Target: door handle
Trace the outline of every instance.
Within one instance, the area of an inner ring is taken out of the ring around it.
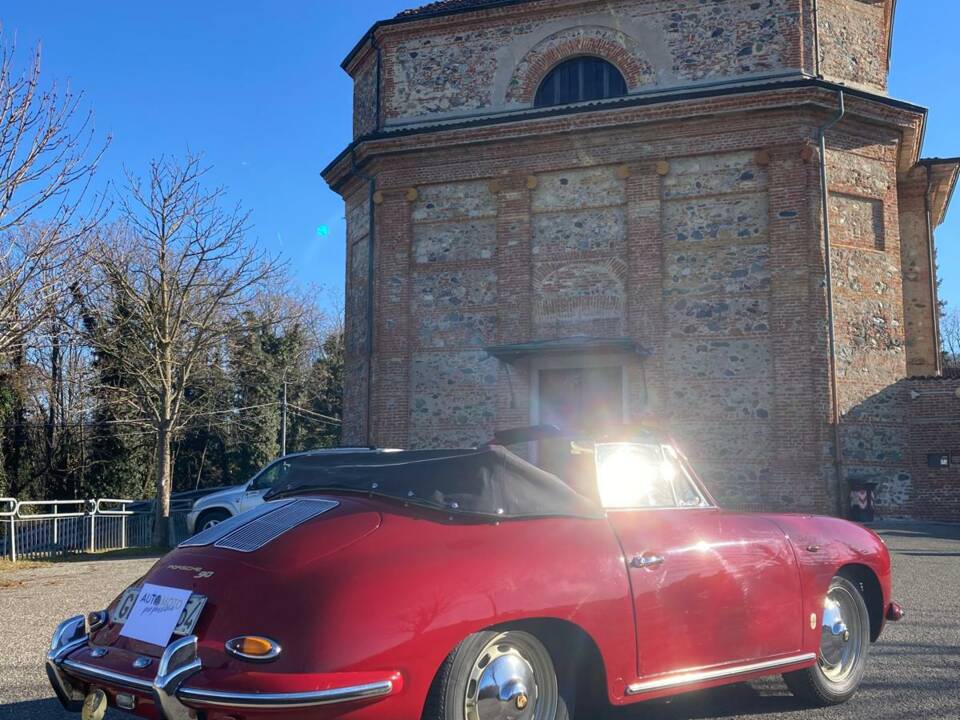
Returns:
[[[645,553],[636,555],[633,557],[630,563],[631,567],[639,569],[646,568],[650,568],[661,565],[664,561],[664,557],[662,555],[650,554]]]

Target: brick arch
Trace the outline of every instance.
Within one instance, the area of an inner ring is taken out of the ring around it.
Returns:
[[[626,82],[628,92],[639,86],[645,76],[644,67],[630,53],[624,46],[606,39],[590,37],[579,37],[561,43],[551,48],[531,61],[526,68],[522,77],[516,78],[512,84],[515,88],[510,99],[521,103],[532,104],[539,85],[551,70],[564,61],[577,57],[586,56],[598,57],[609,62],[620,71]]]
[[[534,323],[539,327],[585,323],[584,327],[593,327],[597,322],[610,321],[619,328],[622,323],[626,304],[625,279],[626,269],[621,260],[610,259],[598,261],[574,261],[555,263],[535,268],[533,276],[535,296],[533,306]]]

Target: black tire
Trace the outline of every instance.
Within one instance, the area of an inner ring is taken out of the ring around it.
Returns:
[[[232,517],[231,513],[224,509],[216,508],[202,512],[196,521],[195,532],[198,533],[224,521]]]
[[[825,602],[825,608],[821,623],[821,643],[817,664],[803,670],[784,674],[784,680],[794,696],[815,706],[825,707],[845,703],[855,694],[864,676],[870,644],[870,622],[868,608],[859,586],[841,575],[832,579]],[[837,625],[827,626],[829,608],[842,604],[839,617],[846,634]]]
[[[518,720],[570,720],[571,716],[565,697],[573,696],[559,689],[554,661],[544,645],[532,634],[520,631],[485,631],[468,636],[445,660],[434,681],[425,705],[422,720],[484,720],[484,706],[502,704],[513,709]],[[484,686],[483,680],[491,677],[482,672],[498,663],[516,663],[521,670],[514,678],[521,681],[516,684],[508,684],[497,697],[490,695],[491,686]],[[524,683],[522,676],[528,673],[535,681]],[[477,713],[468,715],[468,705]]]

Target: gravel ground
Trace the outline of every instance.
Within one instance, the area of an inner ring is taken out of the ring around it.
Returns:
[[[790,696],[778,678],[682,696],[671,701],[654,701],[612,714],[613,720],[688,720],[766,718],[773,720],[953,720],[960,718],[960,526],[903,524],[890,523],[881,528],[894,557],[895,596],[909,611],[904,622],[889,625],[879,643],[873,647],[867,675],[858,695],[847,705],[829,709],[804,709]],[[79,717],[63,712],[49,688],[41,663],[51,633],[60,618],[105,606],[120,588],[137,578],[151,565],[153,559],[112,559],[93,562],[64,563],[0,573],[0,613],[9,641],[0,655],[0,720],[65,720]],[[123,716],[114,712],[107,717],[118,720]]]

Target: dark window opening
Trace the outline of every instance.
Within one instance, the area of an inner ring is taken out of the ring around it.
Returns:
[[[537,91],[534,103],[535,107],[542,107],[619,97],[627,94],[627,86],[622,74],[610,63],[598,57],[578,57],[565,61],[557,66],[545,77]]]

